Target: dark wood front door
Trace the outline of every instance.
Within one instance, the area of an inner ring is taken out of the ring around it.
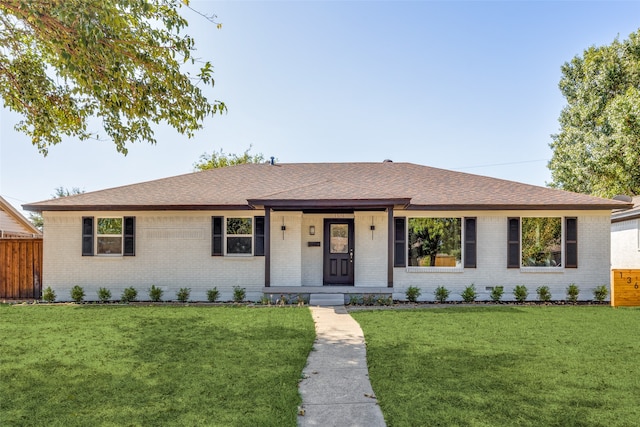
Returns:
[[[324,224],[324,285],[354,285],[354,219],[325,219]]]

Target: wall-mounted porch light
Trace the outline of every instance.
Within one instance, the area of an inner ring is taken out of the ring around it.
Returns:
[[[309,235],[315,235],[315,227],[314,225],[310,225],[309,228]]]

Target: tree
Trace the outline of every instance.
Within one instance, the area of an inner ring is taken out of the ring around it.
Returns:
[[[553,156],[548,166],[552,173],[552,187],[604,197],[610,197],[617,194],[636,195],[640,193],[640,30],[621,42],[616,38],[611,45],[589,48],[562,66],[562,76],[559,86],[568,103],[561,112],[559,120],[561,126],[560,133],[552,136],[553,141],[550,145],[553,150]]]
[[[265,160],[264,155],[260,153],[253,155],[249,154],[252,147],[251,145],[242,155],[232,154],[225,154],[221,148],[219,152],[214,151],[210,154],[205,153],[201,155],[199,161],[193,164],[195,171],[200,171],[248,163],[263,163]]]
[[[120,153],[127,154],[126,144],[141,141],[156,143],[151,125],[165,122],[189,138],[201,127],[204,117],[227,110],[222,101],[208,102],[200,86],[214,86],[211,62],[203,62],[192,57],[195,46],[194,39],[183,33],[189,23],[178,13],[183,4],[188,7],[188,0],[54,0],[44,1],[0,0],[0,94],[6,107],[22,115],[23,119],[14,128],[29,135],[33,143],[44,156],[50,147],[60,142],[63,136],[77,137],[81,140],[101,137],[89,128],[89,120],[94,117],[100,120],[107,135]],[[198,70],[195,76],[180,68],[188,62]]]
[[[84,193],[84,189],[83,191],[76,187],[72,187],[71,191],[61,186],[55,189],[55,193],[50,196],[53,198],[58,198],[67,197],[73,195],[80,194]],[[30,213],[29,219],[34,226],[40,230],[44,229],[43,228],[43,216],[39,213]]]

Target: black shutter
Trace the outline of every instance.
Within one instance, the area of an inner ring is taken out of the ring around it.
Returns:
[[[565,218],[565,268],[578,268],[578,253],[577,242],[578,238],[577,233],[577,218],[574,217],[570,218]]]
[[[135,217],[130,216],[126,216],[124,219],[124,245],[123,256],[135,256]]]
[[[93,231],[94,217],[82,217],[82,256],[94,256],[93,247],[94,238]]]
[[[223,216],[213,216],[212,219],[212,256],[223,256]]]
[[[265,216],[255,216],[254,219],[255,226],[254,233],[254,242],[255,246],[254,253],[255,256],[265,256],[264,248],[265,238],[264,240]]]
[[[476,218],[464,218],[465,226],[465,233],[464,256],[464,268],[476,268],[477,257],[476,254]]]
[[[508,218],[508,251],[507,268],[520,268],[520,218]]]
[[[394,267],[406,267],[406,249],[407,251],[406,242],[406,217],[395,217],[395,221],[394,252]]]

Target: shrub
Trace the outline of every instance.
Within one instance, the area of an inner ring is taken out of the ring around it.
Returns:
[[[81,303],[85,297],[85,293],[82,287],[78,285],[76,285],[71,289],[70,294],[72,300],[77,303]]]
[[[265,295],[263,295],[260,300],[260,304],[265,305],[271,305],[271,299],[269,296]],[[215,299],[214,301],[208,300],[211,302],[215,302]],[[216,298],[217,300],[217,297]]]
[[[376,301],[377,305],[384,306],[389,306],[393,304],[393,300],[391,295],[387,296],[386,297],[381,295],[381,296],[378,297]]]
[[[545,285],[546,286],[541,286],[536,289],[539,301],[544,302],[549,302],[551,299],[551,293],[549,287]]]
[[[371,306],[375,304],[376,300],[376,296],[371,294],[364,294],[362,298],[363,305],[367,306]]]
[[[152,285],[148,292],[149,293],[149,297],[152,302],[160,302],[163,294],[163,290],[161,288],[157,287],[154,285]]]
[[[574,284],[570,284],[567,288],[566,293],[567,291],[567,301],[568,301],[574,304],[577,302],[579,293],[579,288],[578,286]]]
[[[525,285],[516,285],[513,292],[516,301],[520,303],[524,303],[528,296],[528,291]]]
[[[601,303],[605,300],[608,295],[608,289],[606,285],[602,285],[597,287],[596,287],[593,292],[594,294],[594,298],[597,302]]]
[[[233,301],[236,302],[241,302],[245,300],[246,294],[246,289],[238,286],[234,286],[233,291]]]
[[[502,286],[494,286],[492,290],[491,289],[491,294],[490,296],[492,301],[495,302],[499,302],[502,298],[504,291],[504,287]]]
[[[461,296],[464,302],[469,303],[475,301],[478,295],[475,287],[474,284],[470,284],[472,285],[467,286],[461,294]]]
[[[349,297],[349,305],[357,305],[361,304],[361,298],[360,296],[355,294],[351,294]]]
[[[450,291],[448,290],[443,286],[440,286],[436,288],[434,292],[435,298],[439,303],[444,303],[448,298],[450,294]]]
[[[207,298],[208,302],[216,302],[219,297],[219,292],[217,289],[217,287],[215,287],[212,289],[207,290]],[[266,296],[262,297],[265,298]]]
[[[132,302],[136,301],[137,297],[137,291],[134,287],[129,287],[124,289],[120,299],[121,302],[126,303]]]
[[[176,293],[176,297],[178,301],[184,303],[188,302],[190,295],[190,288],[180,288]]]
[[[98,297],[101,302],[104,303],[110,300],[112,295],[110,290],[107,289],[101,286],[98,290]]]
[[[44,289],[42,298],[45,302],[50,303],[54,302],[56,298],[56,294],[55,293],[52,289],[51,287],[46,287],[48,288]]]
[[[405,294],[406,297],[409,302],[415,303],[420,296],[421,292],[419,288],[414,286],[410,286],[410,287],[406,289]]]

